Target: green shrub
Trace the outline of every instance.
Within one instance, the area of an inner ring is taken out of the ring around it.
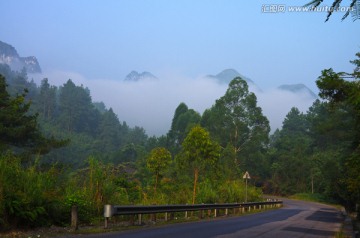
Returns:
[[[36,163],[30,167],[26,168],[21,165],[21,160],[13,155],[9,153],[0,156],[0,215],[2,218],[0,221],[3,228],[20,227],[29,227],[49,225],[53,222],[51,218],[55,217],[53,209],[58,203],[57,196],[58,198],[60,192],[56,186],[57,180],[53,175],[54,171],[52,168],[46,172],[38,171]]]

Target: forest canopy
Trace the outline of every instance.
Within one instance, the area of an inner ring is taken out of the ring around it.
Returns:
[[[70,79],[60,87],[51,85],[45,77],[39,86],[29,79],[25,71],[15,72],[5,65],[0,65],[0,219],[1,229],[21,227],[67,224],[70,206],[75,204],[80,207],[80,214],[83,222],[90,222],[94,217],[101,216],[103,204],[167,204],[243,202],[245,185],[241,175],[248,170],[252,177],[247,198],[252,201],[262,200],[262,193],[266,193],[286,196],[301,193],[318,194],[328,201],[341,203],[350,211],[354,211],[360,199],[360,53],[356,53],[353,72],[336,72],[332,69],[324,69],[316,82],[320,92],[319,97],[305,113],[293,107],[284,118],[282,127],[270,135],[269,122],[258,105],[256,94],[250,92],[246,81],[239,77],[232,79],[224,95],[202,114],[190,108],[182,101],[176,109],[167,135],[149,137],[141,126],[131,127],[102,102],[93,102],[89,88],[78,86]]]

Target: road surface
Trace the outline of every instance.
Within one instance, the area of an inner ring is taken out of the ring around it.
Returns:
[[[284,199],[284,207],[280,209],[272,210],[265,212],[236,217],[220,218],[210,220],[188,223],[175,224],[159,227],[147,228],[121,232],[91,235],[83,236],[87,238],[117,238],[158,238],[162,237],[181,238],[204,238],[213,237],[222,238],[245,237],[249,238],[254,237],[269,237],[273,238],[306,237],[310,238],[329,237],[334,237],[335,232],[340,230],[343,219],[340,211],[331,206],[315,203]]]

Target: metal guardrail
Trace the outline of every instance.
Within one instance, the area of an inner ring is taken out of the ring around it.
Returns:
[[[167,219],[167,213],[184,212],[193,211],[214,210],[215,216],[216,217],[217,210],[221,209],[225,209],[226,216],[229,209],[242,209],[243,211],[246,209],[250,210],[252,206],[254,209],[259,208],[259,209],[271,206],[277,206],[275,207],[282,206],[283,201],[274,200],[270,201],[260,202],[238,203],[212,204],[206,204],[184,205],[161,205],[139,206],[130,206],[108,205],[104,205],[105,229],[108,225],[108,219],[113,216],[120,215],[139,215],[139,221],[141,224],[141,214],[148,214],[165,213]]]

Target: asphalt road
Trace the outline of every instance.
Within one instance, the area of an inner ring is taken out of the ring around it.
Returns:
[[[99,237],[108,238],[158,238],[162,237],[181,238],[201,238],[216,237],[220,238],[245,237],[265,237],[278,238],[301,237],[317,238],[322,237],[334,237],[334,233],[340,229],[343,220],[340,211],[330,206],[314,203],[284,199],[284,208],[264,212],[237,217],[221,218],[210,220],[188,223],[176,224],[159,227],[155,227],[121,232],[91,235],[83,236],[87,238],[95,238]]]

